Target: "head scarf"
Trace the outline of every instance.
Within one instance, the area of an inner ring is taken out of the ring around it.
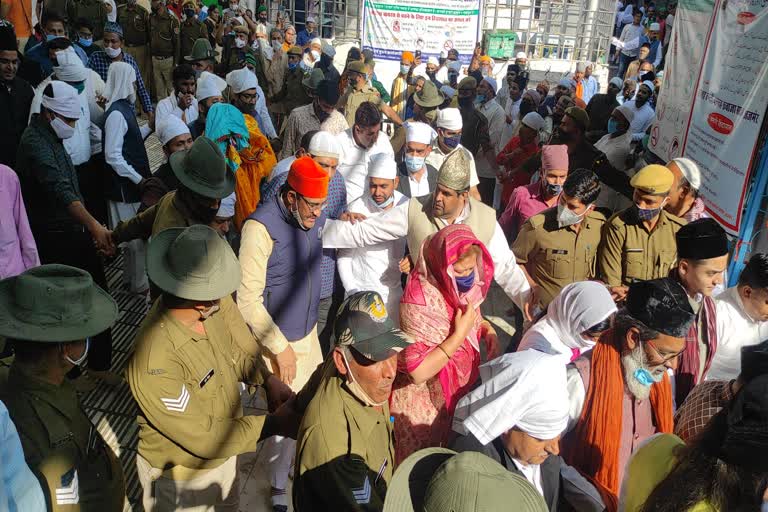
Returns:
[[[206,115],[205,135],[218,145],[220,149],[225,156],[227,164],[232,172],[236,172],[241,162],[239,152],[249,146],[249,134],[243,114],[233,105],[224,103],[215,103]]]
[[[73,46],[71,46],[63,50],[56,52],[56,58],[58,65],[53,67],[57,79],[67,82],[80,82],[84,81],[88,78],[89,72],[76,52]]]
[[[565,170],[569,169],[569,160],[567,150],[567,146],[563,145],[546,145],[542,147],[541,156],[541,163],[543,171],[554,170]]]
[[[527,350],[520,352],[507,354],[481,366],[479,370],[482,384],[460,400],[454,413],[453,430],[464,435],[470,433],[485,446],[501,435],[514,427],[538,439],[546,440],[555,438],[565,430],[568,421],[569,403],[567,388],[566,367],[556,358],[534,350]]]
[[[52,88],[53,97],[50,97],[45,94],[42,95],[41,105],[47,109],[70,119],[79,119],[82,113],[77,90],[70,85],[62,81],[54,80],[50,82]]]
[[[169,115],[161,121],[157,127],[156,134],[162,145],[165,145],[175,137],[184,134],[190,134],[190,131],[186,123],[185,123],[178,117],[174,115]]]
[[[114,62],[109,66],[105,92],[109,102],[105,105],[108,110],[114,102],[121,100],[126,99],[131,103],[135,103],[136,99],[133,82],[136,82],[136,75],[135,71],[131,65],[125,62]]]
[[[518,350],[531,349],[559,356],[557,359],[563,364],[567,364],[592,348],[595,343],[582,337],[580,333],[605,320],[618,310],[605,285],[594,281],[574,282],[565,286],[549,305],[546,314],[524,334]]]
[[[227,85],[227,83],[220,77],[207,71],[203,71],[197,81],[196,93],[195,95],[197,100],[200,101],[216,96],[222,96],[223,92]]]
[[[246,68],[242,68],[237,70],[232,71],[226,75],[226,82],[230,87],[232,91],[237,94],[249,89],[256,89],[258,86],[258,81],[256,75]]]

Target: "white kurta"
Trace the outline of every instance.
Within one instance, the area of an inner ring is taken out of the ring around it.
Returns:
[[[754,321],[744,310],[743,304],[736,287],[731,287],[715,298],[717,313],[717,326],[718,346],[709,371],[706,376],[706,380],[729,380],[734,379],[739,375],[741,366],[741,347],[755,345],[768,338],[768,322]]]
[[[169,116],[174,116],[182,120],[187,124],[194,122],[199,117],[198,106],[198,101],[193,97],[190,106],[183,110],[178,106],[178,99],[175,93],[157,102],[155,114],[155,122],[157,127]]]
[[[368,173],[368,166],[373,155],[381,153],[388,154],[394,158],[394,151],[388,137],[384,132],[380,132],[376,142],[370,149],[361,148],[355,141],[353,135],[353,127],[335,136],[341,145],[342,153],[337,170],[344,178],[347,192],[347,204],[364,195],[365,184]]]
[[[362,248],[342,249],[337,250],[337,269],[347,295],[360,291],[375,291],[379,293],[386,304],[389,315],[398,324],[399,314],[399,302],[402,295],[401,274],[399,267],[399,262],[404,256],[407,243],[405,237]],[[368,218],[384,215],[388,210],[380,211],[370,196],[364,196],[355,200],[348,205],[348,211],[363,214]],[[409,199],[399,192],[395,191],[393,209],[399,205],[408,203]],[[422,181],[427,181],[425,176]]]
[[[409,201],[389,209],[384,214],[355,223],[331,220],[327,221],[323,233],[323,248],[355,248],[370,247],[381,243],[405,238],[409,230],[409,221],[408,217]],[[530,287],[523,271],[518,265],[501,228],[497,222],[492,236],[487,246],[495,267],[494,279],[521,310],[529,297]],[[463,223],[469,214],[469,203],[462,213],[453,223]],[[411,254],[419,253],[417,249],[410,248]],[[439,224],[446,225],[442,219],[436,219]]]

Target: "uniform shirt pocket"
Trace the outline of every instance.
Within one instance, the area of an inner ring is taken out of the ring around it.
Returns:
[[[627,248],[625,251],[625,281],[636,280],[644,280],[645,278],[644,272],[645,262],[644,260],[645,256],[645,251],[641,248]]]
[[[571,277],[571,270],[573,262],[570,260],[571,256],[567,250],[554,248],[545,250],[545,268],[547,273],[554,278],[559,279],[565,279]]]

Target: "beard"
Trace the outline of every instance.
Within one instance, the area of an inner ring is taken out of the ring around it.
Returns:
[[[663,378],[665,371],[663,366],[653,369],[647,368],[645,359],[646,359],[644,351],[641,345],[637,345],[633,350],[626,354],[622,355],[621,359],[625,382],[628,390],[637,400],[644,400],[649,398],[652,386],[646,386],[642,384],[635,379],[634,374],[638,369],[645,368],[652,374],[653,382],[660,382]]]

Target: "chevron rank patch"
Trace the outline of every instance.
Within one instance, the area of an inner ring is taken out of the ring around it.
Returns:
[[[79,503],[79,489],[78,474],[76,469],[72,468],[61,476],[60,483],[61,487],[57,487],[55,491],[57,505],[75,505]]]
[[[357,503],[361,505],[369,503],[371,498],[372,489],[368,475],[366,475],[364,483],[362,487],[355,489],[351,489],[354,498]]]
[[[184,413],[188,405],[190,399],[190,395],[187,389],[185,383],[182,386],[181,394],[176,398],[162,398],[160,399],[168,411],[177,412]]]

